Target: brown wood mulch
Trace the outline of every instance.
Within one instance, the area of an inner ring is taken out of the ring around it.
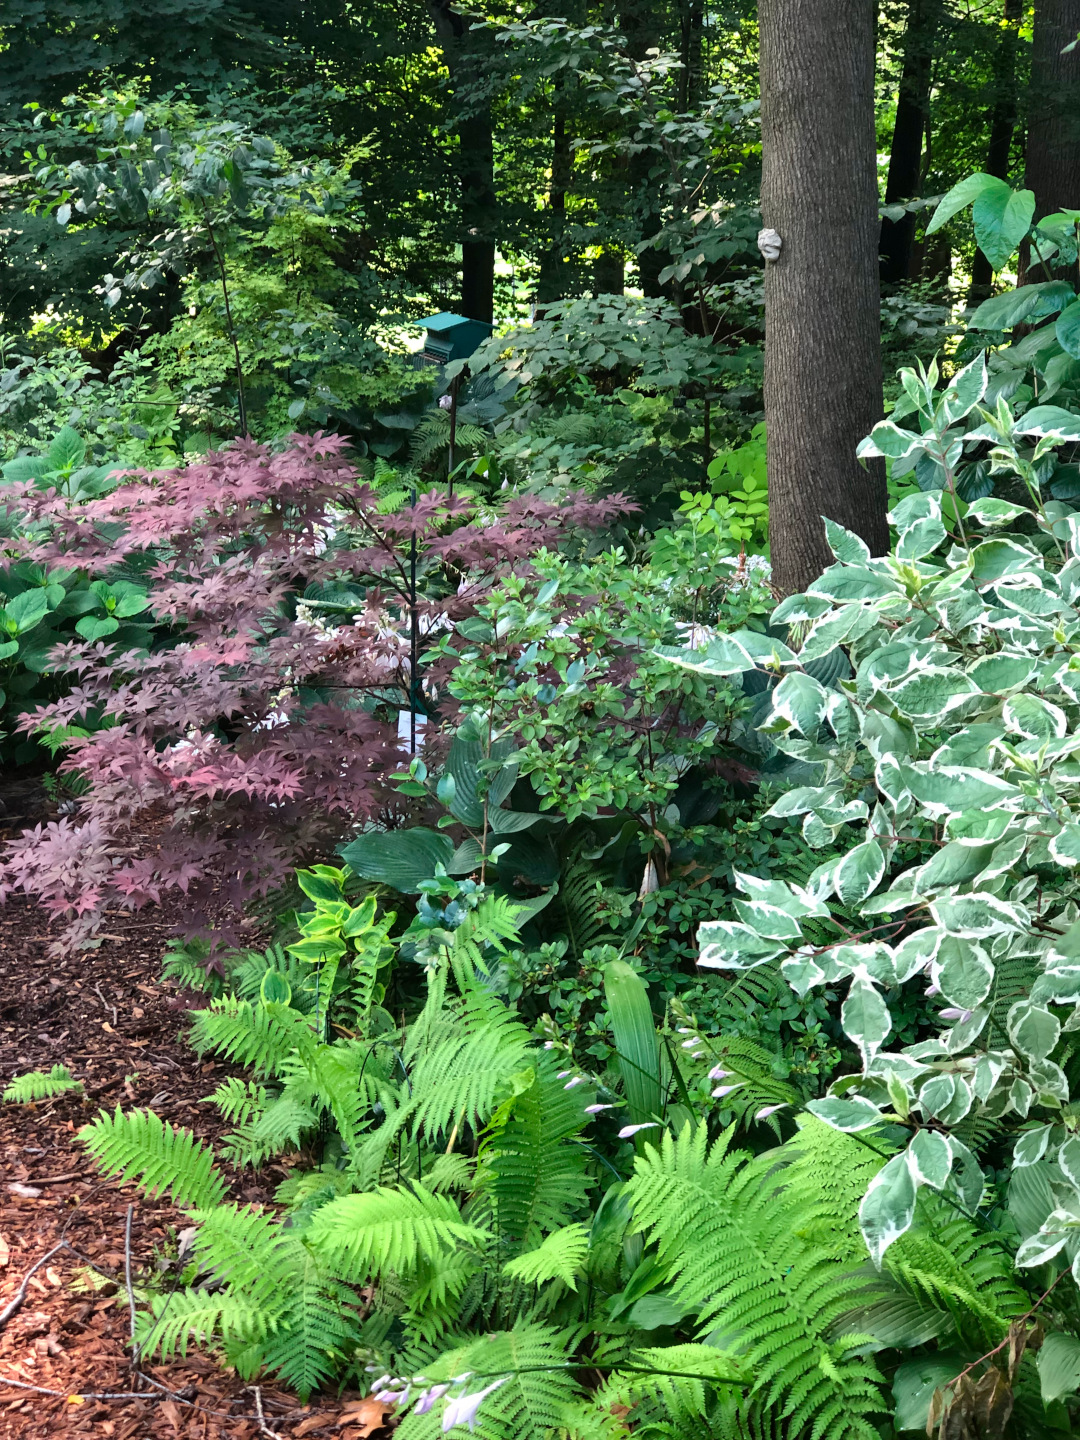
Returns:
[[[134,1188],[103,1181],[77,1142],[76,1131],[101,1108],[151,1106],[160,1116],[211,1140],[228,1128],[205,1098],[231,1069],[199,1058],[181,1037],[184,1008],[176,990],[160,980],[160,958],[171,931],[167,910],[113,918],[101,948],[61,960],[50,959],[47,924],[40,912],[18,900],[0,909],[0,1090],[16,1074],[64,1063],[86,1091],[29,1106],[0,1105],[0,1315],[25,1283],[25,1300],[0,1331],[0,1440],[85,1436],[203,1440],[246,1440],[261,1434],[362,1439],[379,1433],[384,1408],[354,1392],[314,1397],[307,1407],[270,1378],[256,1389],[208,1356],[192,1349],[187,1358],[132,1367],[125,1277],[127,1215],[132,1206],[130,1253],[135,1287],[149,1279],[168,1288],[176,1271],[177,1235],[187,1221],[164,1200],[149,1201]],[[265,1205],[286,1171],[271,1164],[259,1173],[229,1171],[232,1198]],[[26,1279],[27,1273],[62,1240],[68,1245]],[[103,1393],[134,1398],[95,1399]]]

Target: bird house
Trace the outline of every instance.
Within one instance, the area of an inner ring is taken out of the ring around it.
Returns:
[[[444,365],[455,359],[468,358],[490,335],[494,326],[488,323],[470,319],[450,312],[441,312],[415,323],[426,332],[421,358],[431,364]]]

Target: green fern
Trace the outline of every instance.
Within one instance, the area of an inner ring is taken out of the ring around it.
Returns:
[[[152,1196],[167,1192],[174,1204],[186,1207],[210,1208],[221,1203],[227,1188],[225,1180],[215,1168],[213,1152],[194,1139],[190,1131],[176,1128],[150,1111],[138,1110],[123,1114],[118,1107],[113,1116],[102,1110],[97,1118],[79,1131],[79,1139],[105,1174],[118,1176],[122,1181],[135,1180]]]
[[[550,1055],[542,1052],[536,1061],[533,1081],[501,1109],[499,1121],[480,1151],[481,1169],[478,1180],[492,1202],[500,1234],[529,1249],[537,1244],[543,1234],[561,1226],[584,1204],[587,1188],[587,1156],[575,1139],[588,1120],[584,1107],[593,1097],[585,1086],[567,1090]]]
[[[751,1397],[782,1416],[792,1436],[805,1431],[820,1440],[877,1440],[870,1416],[885,1410],[881,1377],[872,1363],[851,1353],[848,1342],[830,1338],[830,1329],[850,1304],[850,1284],[842,1262],[852,1261],[859,1245],[854,1187],[845,1175],[838,1195],[828,1196],[819,1180],[808,1130],[826,1128],[807,1126],[785,1165],[776,1152],[754,1159],[727,1150],[730,1131],[709,1150],[705,1126],[686,1127],[678,1140],[666,1135],[660,1152],[650,1146],[637,1161],[630,1189],[636,1224],[657,1243],[660,1260],[669,1266],[676,1300],[700,1308],[699,1323],[702,1334],[718,1329],[754,1376]],[[857,1143],[846,1147],[847,1168],[864,1180],[867,1164]]]
[[[311,1032],[310,1025],[299,1012],[287,1006],[255,1004],[230,995],[215,1001],[208,1007],[193,1013],[191,1040],[197,1053],[216,1052],[239,1064],[254,1070],[257,1075],[274,1076],[285,1058],[294,1052],[301,1035]]]
[[[315,1252],[334,1265],[342,1278],[361,1283],[390,1271],[403,1274],[414,1270],[421,1261],[438,1262],[462,1245],[480,1245],[490,1238],[486,1230],[466,1223],[451,1197],[433,1194],[417,1184],[410,1188],[390,1189],[385,1187],[367,1193],[342,1197],[322,1207],[311,1222],[306,1239]]]
[[[538,1246],[507,1262],[503,1268],[505,1274],[537,1286],[558,1279],[574,1291],[577,1287],[577,1279],[582,1273],[589,1246],[588,1228],[582,1223],[573,1223],[553,1232]]]
[[[1,1097],[4,1102],[25,1104],[73,1091],[81,1093],[83,1084],[73,1077],[67,1067],[56,1063],[49,1072],[33,1071],[14,1077],[5,1089]]]
[[[506,1331],[494,1331],[481,1338],[442,1353],[433,1364],[423,1367],[426,1380],[443,1383],[469,1371],[468,1390],[477,1391],[500,1379],[503,1383],[482,1401],[475,1423],[475,1434],[482,1440],[549,1440],[551,1432],[563,1422],[567,1408],[579,1393],[570,1362],[573,1334],[535,1323]],[[398,1440],[441,1440],[443,1405],[439,1404],[422,1416],[412,1411],[402,1422],[396,1433]]]

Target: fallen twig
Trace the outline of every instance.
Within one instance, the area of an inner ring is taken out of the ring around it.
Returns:
[[[25,1300],[28,1290],[30,1280],[36,1272],[44,1266],[60,1251],[69,1248],[65,1240],[61,1240],[32,1266],[25,1274],[15,1295],[5,1308],[0,1313],[0,1329],[18,1312]]]
[[[272,1437],[272,1440],[278,1440],[277,1433],[267,1425],[264,1414],[260,1387],[256,1386],[253,1390],[255,1398],[255,1402],[256,1412],[259,1424],[259,1433]]]

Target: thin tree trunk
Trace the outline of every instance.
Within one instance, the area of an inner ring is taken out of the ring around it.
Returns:
[[[1065,46],[1075,40],[1080,29],[1080,0],[1036,0],[1031,55],[1025,173],[1025,185],[1034,192],[1036,220],[1063,207],[1080,208],[1080,49],[1062,55]],[[1020,285],[1043,278],[1043,269],[1025,241],[1021,248],[1017,279]]]
[[[644,60],[649,50],[662,44],[658,24],[660,9],[650,0],[619,0],[618,11],[619,26],[626,38],[627,52],[634,61]],[[657,164],[657,156],[646,149],[632,156],[629,163],[629,178],[633,190],[640,223],[640,241],[644,242],[658,233],[662,226],[661,210],[656,200],[657,185],[663,184],[649,173]],[[659,282],[659,275],[671,258],[663,251],[649,245],[638,253],[638,269],[642,291],[646,297],[655,298],[665,293]]]
[[[682,66],[678,79],[678,91],[677,106],[680,112],[687,112],[700,99],[703,77],[704,0],[681,0],[680,25],[680,58]]]
[[[985,172],[1007,181],[1010,171],[1010,157],[1017,116],[1016,81],[1016,65],[1019,29],[1024,7],[1024,0],[1004,0],[1003,23],[994,64],[994,94]],[[991,295],[994,271],[981,249],[976,249],[972,267],[972,279],[968,304],[976,305]]]
[[[470,31],[471,20],[454,12],[451,0],[428,0],[428,7],[449,69],[458,117],[456,126],[458,138],[457,164],[460,193],[459,209],[461,229],[462,265],[461,311],[467,317],[492,323],[494,316],[494,274],[498,207],[494,178],[493,124],[490,99],[485,90],[484,61],[476,36]]]
[[[553,106],[551,175],[547,207],[550,230],[547,246],[541,256],[537,290],[537,304],[542,307],[564,297],[565,249],[566,198],[572,174],[572,150],[566,124],[564,86],[562,80],[555,80]]]
[[[764,386],[768,455],[771,548],[774,583],[784,592],[802,590],[832,560],[821,517],[828,517],[861,535],[875,555],[888,550],[885,480],[879,463],[865,470],[855,457],[856,446],[882,416],[874,83],[876,7],[873,0],[759,0],[763,164],[762,211],[764,227],[778,231],[783,243],[779,259],[765,264],[766,333]]]
[[[923,140],[929,103],[933,48],[939,20],[938,0],[910,0],[904,47],[904,58],[898,95],[885,197],[886,204],[905,202],[917,196],[921,186]],[[882,282],[896,284],[911,277],[916,218],[912,213],[899,220],[882,219],[880,243]]]

